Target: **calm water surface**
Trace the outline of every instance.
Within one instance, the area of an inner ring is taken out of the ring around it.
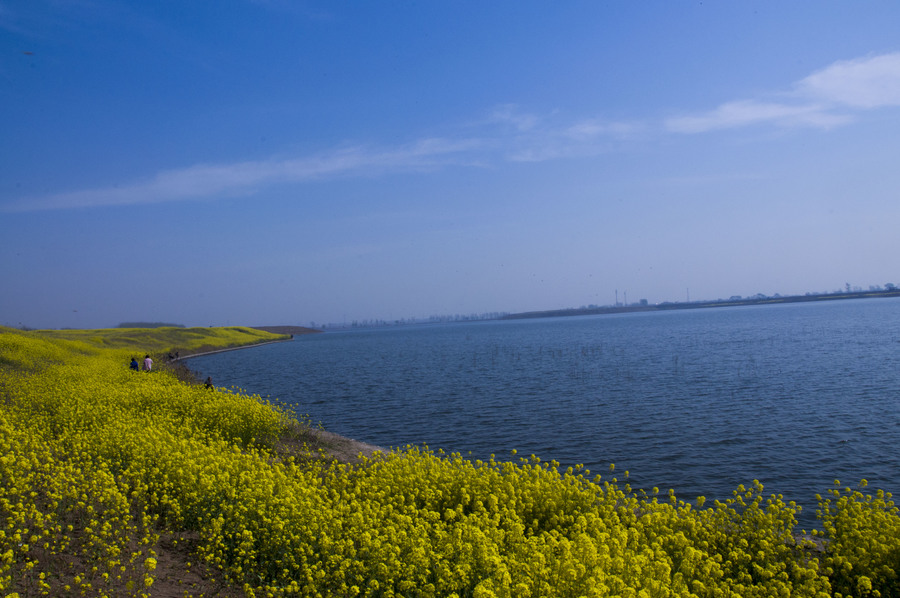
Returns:
[[[618,474],[628,469],[633,487],[674,489],[680,498],[728,498],[735,487],[759,478],[767,489],[805,506],[800,522],[810,526],[815,516],[815,493],[826,493],[836,478],[852,486],[865,477],[873,488],[900,491],[900,396],[900,299],[876,299],[515,321],[467,323],[326,333],[299,337],[290,342],[191,359],[190,366],[220,386],[235,386],[288,403],[331,431],[388,448],[413,444],[485,458],[493,454],[505,459],[511,449],[568,465],[580,463],[605,477],[612,462]]]

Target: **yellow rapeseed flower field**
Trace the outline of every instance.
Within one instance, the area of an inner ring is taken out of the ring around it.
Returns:
[[[24,332],[0,328],[0,596],[154,596],[161,535],[195,537],[194,557],[249,596],[518,598],[627,596],[640,597],[900,596],[900,518],[889,494],[837,486],[819,500],[820,548],[796,531],[797,506],[765,493],[755,480],[724,502],[682,501],[672,493],[634,491],[623,481],[532,457],[478,462],[416,446],[375,455],[352,465],[310,455],[298,460],[279,449],[279,438],[299,424],[293,416],[253,395],[185,383],[164,369],[147,374],[128,370],[129,356],[264,342],[278,337],[246,328],[149,330],[57,331]]]

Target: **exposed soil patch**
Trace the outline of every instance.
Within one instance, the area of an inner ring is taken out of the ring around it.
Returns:
[[[183,532],[179,534],[167,533],[161,536],[158,544],[155,548],[157,555],[157,563],[156,578],[149,594],[154,598],[182,598],[202,596],[208,598],[243,598],[247,595],[242,589],[226,581],[223,574],[205,565],[196,554],[200,535],[196,532]]]

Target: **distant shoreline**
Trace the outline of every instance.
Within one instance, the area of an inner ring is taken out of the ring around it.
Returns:
[[[476,316],[402,320],[386,321],[380,320],[326,325],[324,330],[315,330],[315,332],[338,331],[395,327],[495,321],[612,314],[742,306],[749,306],[857,299],[886,298],[900,298],[900,288],[891,285],[887,290],[878,290],[824,293],[808,293],[804,295],[774,296],[757,295],[746,297],[735,297],[724,299],[678,302],[664,302],[655,304],[639,303],[573,308],[565,308],[514,313],[499,313]]]
[[[323,332],[317,329],[299,326],[254,326],[250,328],[276,334],[286,334],[294,336],[309,334],[315,334]]]
[[[623,313],[664,311],[739,306],[745,306],[856,299],[900,297],[900,289],[893,290],[849,292],[784,296],[758,296],[736,299],[687,302],[665,302],[653,305],[643,305],[639,304],[585,308],[570,308],[525,312],[500,316],[499,320],[543,318]]]

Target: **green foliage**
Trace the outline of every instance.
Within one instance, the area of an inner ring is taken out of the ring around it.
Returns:
[[[98,349],[123,349],[122,355],[132,352],[137,353],[160,353],[172,351],[180,351],[194,353],[202,351],[249,345],[286,339],[288,335],[280,335],[246,327],[208,328],[197,327],[193,328],[139,328],[127,329],[123,328],[96,330],[43,330],[26,333],[33,338],[83,343],[87,347]]]
[[[883,598],[900,598],[900,518],[890,493],[879,490],[873,494],[862,494],[867,485],[866,480],[862,480],[857,491],[845,486],[843,489],[836,479],[834,488],[830,490],[827,497],[818,496],[819,502],[818,515],[824,526],[824,532],[829,541],[827,546],[825,564],[836,594],[844,596],[879,596]]]
[[[898,596],[900,518],[888,494],[835,489],[820,505],[825,553],[795,538],[797,506],[765,493],[760,483],[738,488],[725,502],[681,501],[673,494],[634,492],[628,485],[532,456],[524,459],[475,461],[415,447],[376,455],[353,467],[328,460],[286,457],[276,450],[286,430],[296,430],[296,420],[257,397],[183,383],[167,372],[130,372],[126,358],[132,352],[253,343],[277,337],[249,329],[161,329],[148,330],[0,332],[0,595],[152,596],[159,535],[189,533],[198,539],[197,556],[253,596],[504,597],[634,596],[639,597]]]

